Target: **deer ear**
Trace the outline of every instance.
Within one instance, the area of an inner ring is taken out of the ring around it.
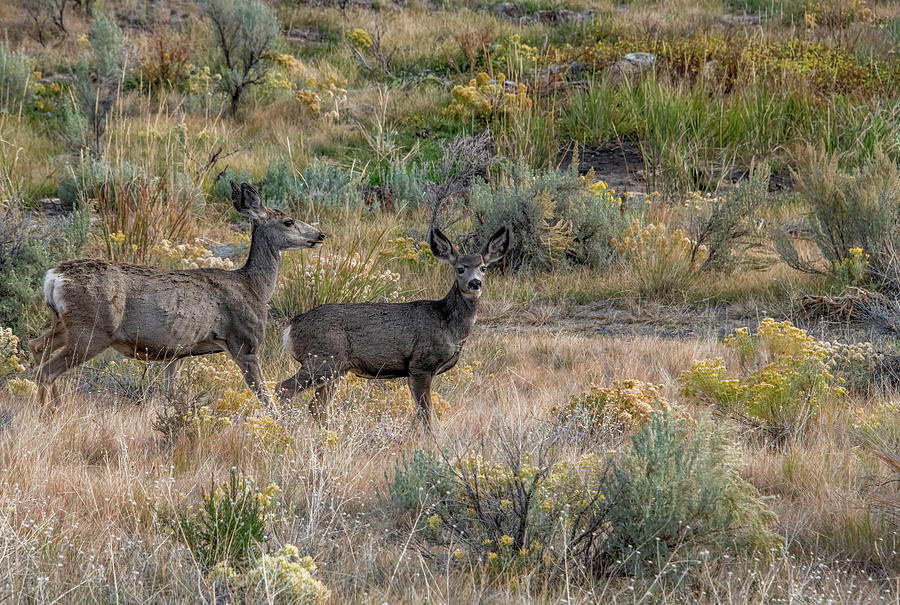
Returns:
[[[487,266],[498,261],[504,257],[508,250],[509,244],[509,230],[504,226],[499,229],[491,238],[484,247],[481,253],[484,262]]]
[[[448,238],[436,227],[429,230],[428,240],[431,250],[435,257],[444,262],[452,265],[456,260],[458,255],[456,248]]]
[[[245,182],[241,183],[239,187],[231,180],[232,194],[232,198],[235,209],[240,213],[252,219],[260,219],[266,216],[265,209],[256,190],[249,184]]]

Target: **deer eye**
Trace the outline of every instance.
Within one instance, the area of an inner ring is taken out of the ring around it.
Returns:
[[[287,220],[285,220],[283,224],[287,227],[291,227],[295,224],[293,220],[289,219]]]
[[[482,265],[480,268],[481,273],[486,271],[486,265]]]
[[[457,268],[457,273],[461,275],[462,274],[463,274],[465,270],[461,267]]]

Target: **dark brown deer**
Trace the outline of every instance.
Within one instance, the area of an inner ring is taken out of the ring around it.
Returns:
[[[35,373],[41,407],[47,404],[47,389],[64,372],[89,360],[110,347],[129,357],[166,362],[166,384],[171,388],[176,380],[179,362],[183,357],[227,351],[242,371],[245,380],[262,404],[272,411],[272,398],[263,380],[259,365],[259,346],[264,337],[268,302],[275,290],[281,251],[317,247],[326,237],[320,231],[277,210],[265,208],[254,188],[245,182],[239,186],[231,181],[232,198],[235,209],[252,220],[252,237],[249,255],[243,268],[232,271],[219,269],[169,270],[90,259],[68,261],[47,272],[43,288],[45,304],[56,314],[52,330],[29,343],[34,359],[41,361]]]
[[[283,337],[284,347],[302,366],[296,375],[280,383],[275,390],[281,406],[285,407],[296,393],[314,387],[316,392],[309,405],[310,412],[319,424],[325,421],[326,408],[337,380],[349,371],[363,378],[382,379],[408,377],[409,388],[427,431],[431,425],[431,388],[433,377],[454,367],[462,349],[474,326],[487,266],[501,259],[509,247],[509,233],[504,227],[492,237],[479,254],[461,254],[443,233],[435,227],[429,234],[429,244],[436,257],[454,268],[457,277],[448,294],[442,300],[423,300],[406,303],[359,303],[322,305],[293,318]]]

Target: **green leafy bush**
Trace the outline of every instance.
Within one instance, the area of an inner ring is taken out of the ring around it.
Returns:
[[[257,488],[251,478],[240,476],[232,470],[230,480],[204,494],[202,505],[195,513],[190,509],[178,514],[173,523],[173,529],[177,537],[185,542],[201,565],[209,570],[221,562],[230,567],[241,569],[259,555],[259,546],[268,540],[267,525],[269,512],[273,508],[279,487],[273,484],[264,489]]]
[[[393,478],[385,477],[389,502],[395,509],[415,514],[422,510],[428,510],[435,502],[452,495],[456,488],[455,481],[445,461],[424,450],[416,449],[409,458],[404,452],[395,462]]]
[[[392,162],[380,173],[380,180],[385,191],[390,195],[393,207],[397,209],[419,207],[424,201],[427,195],[427,184],[426,169],[416,165],[409,166],[401,162]]]
[[[352,169],[346,169],[333,163],[322,161],[316,158],[303,170],[299,192],[304,202],[315,208],[327,208],[358,204],[360,200],[360,188],[362,176],[362,172],[357,172]]]
[[[619,202],[603,182],[594,183],[592,174],[581,178],[574,169],[558,171],[550,170],[535,173],[519,164],[494,190],[485,182],[474,184],[470,191],[469,204],[477,222],[475,241],[483,241],[503,225],[511,229],[510,248],[505,258],[505,265],[514,269],[528,267],[551,267],[567,261],[597,266],[609,261],[612,255],[611,239],[623,231],[627,224]]]
[[[619,565],[632,574],[656,573],[668,564],[674,556],[681,558],[733,551],[766,551],[780,546],[781,541],[774,531],[775,515],[767,510],[757,490],[740,476],[742,462],[740,449],[733,435],[717,427],[713,421],[703,417],[693,429],[690,422],[668,413],[658,413],[632,437],[630,448],[613,462],[612,470],[604,482],[603,492],[608,502],[602,536],[584,554],[587,564],[598,571]]]
[[[304,184],[302,178],[289,162],[283,159],[270,161],[267,167],[264,185],[261,192],[267,206],[285,210],[297,207],[304,194]]]
[[[8,38],[5,34],[3,39],[0,43],[0,112],[7,113],[18,112],[28,104],[34,97],[35,90],[32,82],[33,78],[30,59],[27,54],[21,51],[14,51],[9,45]]]

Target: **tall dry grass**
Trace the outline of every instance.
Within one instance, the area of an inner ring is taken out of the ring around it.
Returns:
[[[330,432],[324,432],[304,415],[289,430],[290,444],[283,447],[252,438],[239,423],[200,437],[188,431],[169,438],[150,429],[162,402],[124,403],[104,392],[83,393],[74,379],[64,380],[62,402],[55,414],[42,418],[28,398],[0,395],[0,586],[5,597],[17,599],[28,593],[38,602],[107,600],[193,602],[198,594],[212,600],[219,589],[167,526],[167,515],[197,502],[211,484],[226,479],[232,467],[264,484],[279,483],[282,491],[270,526],[271,550],[290,542],[319,562],[318,577],[330,587],[334,603],[349,600],[402,602],[467,601],[546,601],[640,603],[766,603],[784,599],[812,602],[861,603],[896,599],[896,585],[881,572],[862,571],[876,562],[883,532],[860,537],[846,530],[865,514],[867,486],[881,474],[876,465],[851,448],[840,428],[848,421],[844,413],[825,420],[801,442],[783,450],[746,446],[746,475],[773,499],[789,549],[777,558],[672,560],[663,574],[639,579],[625,577],[587,578],[573,565],[555,579],[525,572],[514,584],[499,581],[477,566],[469,571],[428,549],[409,531],[391,521],[384,485],[398,456],[415,448],[462,453],[479,442],[495,443],[498,424],[528,428],[546,422],[551,408],[591,385],[632,378],[663,384],[667,396],[675,397],[678,375],[696,359],[722,353],[714,337],[691,340],[636,336],[590,338],[541,328],[522,334],[479,327],[463,354],[461,366],[480,360],[482,368],[437,379],[434,389],[450,404],[430,437],[407,429],[409,416],[374,420],[356,395],[339,398],[331,404]],[[281,378],[294,364],[279,351],[274,335],[266,344],[267,378]]]

